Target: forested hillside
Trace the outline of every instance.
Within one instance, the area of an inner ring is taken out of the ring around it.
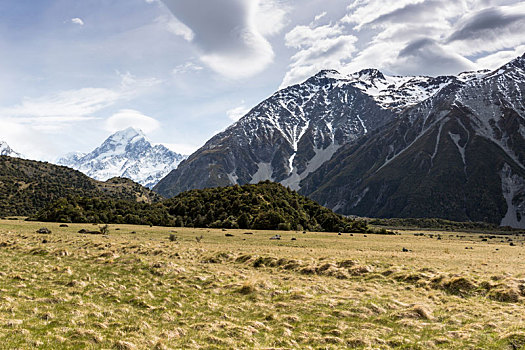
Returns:
[[[48,163],[4,156],[0,156],[0,216],[24,216],[33,215],[50,203],[67,196],[77,196],[123,199],[134,201],[152,202],[158,201],[161,197],[131,180],[119,178],[111,179],[105,182],[100,182],[92,179],[78,171],[62,166],[58,166]]]
[[[363,232],[367,230],[366,222],[348,219],[279,184],[267,181],[254,185],[235,186],[187,191],[171,199],[152,204],[71,196],[57,201],[40,212],[36,218],[41,221],[146,224],[168,226],[256,229],[269,229],[344,232]]]

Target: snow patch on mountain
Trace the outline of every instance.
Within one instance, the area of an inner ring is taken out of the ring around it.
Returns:
[[[516,228],[525,228],[525,200],[522,199],[525,197],[525,180],[521,177],[512,173],[511,167],[507,164],[505,164],[500,174],[502,182],[502,191],[507,204],[507,212],[501,222],[501,226],[510,226]]]
[[[176,168],[186,157],[170,150],[162,145],[152,145],[142,131],[132,128],[128,128],[112,135],[93,151],[87,154],[79,153],[70,153],[58,160],[58,164],[68,166],[82,172],[91,177],[101,181],[105,181],[114,177],[125,177],[151,188],[156,184],[172,170]]]
[[[389,109],[399,112],[407,108],[415,105],[433,96],[445,87],[454,82],[466,82],[478,80],[486,76],[490,72],[486,70],[462,73],[457,76],[441,76],[437,77],[419,76],[392,76],[386,75],[375,69],[367,69],[348,75],[341,74],[336,71],[322,71],[318,76],[333,80],[335,86],[342,86],[351,85],[373,98],[382,108]]]
[[[460,144],[461,137],[460,135],[449,132],[449,135],[452,140],[456,146],[462,158],[463,164],[466,165],[465,150],[465,146],[462,147]]]
[[[285,180],[281,181],[282,185],[289,187],[293,190],[300,190],[299,182],[304,179],[311,173],[312,173],[321,167],[326,161],[330,160],[335,153],[341,146],[334,143],[323,149],[314,148],[314,152],[315,154],[308,162],[305,170],[298,175],[297,170],[298,169],[294,168],[290,176]]]

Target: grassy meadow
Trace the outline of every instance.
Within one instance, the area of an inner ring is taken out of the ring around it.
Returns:
[[[404,231],[397,235],[379,235],[174,228],[122,225],[110,225],[108,235],[78,234],[79,229],[96,230],[96,225],[72,224],[64,228],[57,224],[0,220],[0,348],[13,349],[276,349],[525,349],[525,250],[523,237],[423,231]],[[41,227],[50,228],[51,234],[35,233]],[[269,240],[276,234],[281,234],[281,240]]]

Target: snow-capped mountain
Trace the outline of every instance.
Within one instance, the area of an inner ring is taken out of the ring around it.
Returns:
[[[399,114],[393,122],[372,135],[365,136],[359,143],[346,145],[337,155],[301,183],[301,192],[341,213],[383,217],[438,217],[462,221],[486,221],[525,229],[525,54],[495,71],[463,74],[428,98]]]
[[[185,157],[168,149],[162,145],[152,145],[141,131],[133,128],[129,128],[124,130],[117,132],[104,141],[103,144],[88,154],[78,153],[70,153],[58,160],[58,164],[67,166],[78,170],[95,179],[105,181],[114,177],[121,177],[128,178],[150,188],[171,171],[176,168]]]
[[[279,182],[296,190],[300,188],[300,182],[332,157],[339,148],[391,122],[404,110],[429,98],[448,85],[465,80],[474,79],[478,73],[464,74],[460,76],[430,77],[410,77],[388,76],[375,69],[366,69],[350,75],[345,75],[333,70],[324,70],[303,83],[280,90],[257,106],[225,131],[215,136],[187,160],[183,165],[163,179],[155,189],[164,195],[171,196],[189,189],[235,184],[254,183],[267,179]],[[197,175],[205,173],[210,176]]]
[[[6,142],[2,141],[0,141],[0,155],[8,156],[13,157],[19,158],[23,158],[23,156],[19,153],[13,150]]]
[[[172,196],[185,190],[234,184],[256,183],[268,179],[280,182],[297,190],[300,181],[326,161],[342,146],[387,123],[396,116],[393,112],[378,105],[373,98],[351,84],[341,84],[335,71],[323,71],[301,84],[295,85],[279,91],[253,109],[236,123],[210,140],[200,149],[183,162],[179,170],[171,173],[159,183],[155,190],[166,196]]]
[[[439,217],[458,220],[486,221],[525,228],[525,55],[494,71],[465,72],[456,76],[414,77],[387,76],[377,70],[369,69],[349,75],[343,75],[336,71],[323,71],[304,82],[279,91],[256,107],[225,131],[215,136],[158,184],[154,190],[166,196],[172,196],[189,189],[259,182],[263,180],[278,181],[341,213],[385,217]]]

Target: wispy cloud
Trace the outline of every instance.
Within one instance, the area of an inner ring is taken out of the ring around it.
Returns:
[[[323,69],[339,69],[349,62],[353,54],[356,50],[355,43],[358,39],[352,35],[345,34],[343,25],[337,24],[332,24],[317,26],[313,23],[308,26],[297,26],[285,35],[285,43],[288,47],[297,49],[298,50],[291,59],[290,69],[286,74],[281,85],[283,87],[301,82],[301,81]]]
[[[109,131],[114,132],[125,129],[129,127],[134,127],[139,129],[147,133],[151,132],[158,129],[160,127],[160,123],[155,119],[151,117],[145,115],[138,111],[134,110],[127,109],[125,110],[121,110],[116,113],[110,117],[105,121],[105,128]]]
[[[49,154],[57,154],[58,144],[75,135],[69,135],[67,131],[95,120],[102,120],[103,112],[120,102],[128,101],[141,94],[146,90],[159,84],[159,79],[139,79],[129,73],[118,73],[121,82],[112,89],[106,88],[86,88],[64,91],[33,98],[25,97],[21,103],[8,107],[0,108],[0,128],[3,132],[1,137],[5,139],[17,149],[31,157],[38,159],[49,159]],[[157,121],[138,112],[129,110],[121,110],[106,121],[106,127],[128,124],[125,126],[136,125],[150,131],[158,128]],[[62,135],[58,140],[55,135]]]
[[[188,63],[178,65],[173,69],[172,73],[175,75],[201,71],[203,67],[192,62],[186,62]]]
[[[0,118],[10,118],[15,120],[20,123],[32,123],[36,125],[41,124],[49,126],[51,124],[60,124],[87,119],[94,119],[93,115],[98,112],[113,105],[119,101],[132,98],[145,89],[152,87],[160,83],[158,79],[138,79],[128,72],[126,74],[118,73],[121,79],[120,85],[113,89],[103,88],[85,88],[74,90],[68,90],[34,98],[30,98],[26,97],[20,104],[9,107],[0,108]]]
[[[81,18],[72,18],[71,21],[73,24],[81,25],[79,26],[84,26],[85,23],[84,22]]]
[[[455,26],[453,31],[446,40],[446,44],[456,51],[465,54],[475,54],[485,52],[493,52],[499,50],[512,48],[525,43],[525,3],[520,3],[513,6],[507,6],[493,7],[467,14],[461,18]]]
[[[250,111],[250,108],[246,106],[244,101],[243,100],[241,106],[236,107],[229,110],[226,113],[229,119],[233,121],[237,121],[245,115]]]

